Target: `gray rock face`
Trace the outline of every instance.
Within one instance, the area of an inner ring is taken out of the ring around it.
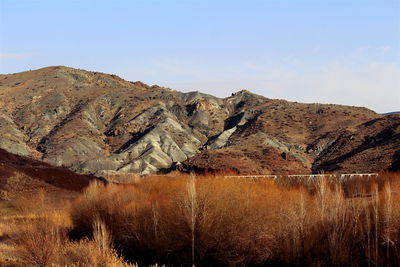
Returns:
[[[264,137],[263,138],[263,144],[269,147],[272,147],[282,152],[285,155],[286,159],[288,155],[295,157],[297,159],[302,162],[304,162],[307,160],[302,155],[304,151],[304,147],[287,143],[282,141],[279,141],[278,139],[261,132],[259,132],[255,135]]]
[[[139,172],[144,174],[153,172],[159,169],[170,167],[174,162],[181,162],[185,160],[196,153],[201,144],[201,142],[190,134],[189,130],[171,118],[167,118],[158,124],[138,140],[130,141],[131,144],[125,148],[119,153],[111,157],[122,164],[117,170],[121,172]],[[181,137],[178,141],[177,137]]]
[[[147,109],[127,122],[124,127],[128,130],[133,130],[144,129],[142,133],[138,133],[124,144],[113,154],[108,157],[102,157],[87,161],[79,166],[77,170],[85,173],[95,171],[96,174],[119,173],[139,173],[146,174],[155,172],[161,169],[170,167],[175,162],[181,162],[185,160],[196,153],[202,142],[196,138],[188,127],[179,123],[175,115],[170,112],[163,104],[158,104]],[[149,125],[150,121],[154,121],[154,125]],[[96,148],[91,148],[93,152]]]
[[[234,127],[224,131],[207,146],[207,148],[214,149],[218,149],[224,147],[227,143],[229,139],[230,136],[236,131],[237,127],[236,126]]]
[[[194,114],[189,122],[189,124],[191,127],[198,128],[207,128],[209,125],[209,118],[206,112],[200,111],[199,111]]]
[[[27,136],[19,130],[11,118],[5,115],[4,113],[0,112],[0,133],[2,133],[0,140],[0,148],[1,148],[15,154],[26,156],[31,155],[31,149],[25,144],[28,140],[28,136]]]
[[[328,136],[325,136],[315,141],[314,143],[310,144],[308,148],[308,152],[311,153],[315,154],[317,156],[319,155],[336,141],[336,138]]]
[[[95,158],[104,154],[104,150],[94,141],[82,138],[73,138],[62,144],[50,144],[47,146],[51,147],[46,152],[43,160],[57,166],[62,166],[71,167],[77,164],[82,161],[86,161]]]

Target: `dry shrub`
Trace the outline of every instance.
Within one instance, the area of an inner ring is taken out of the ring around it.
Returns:
[[[93,225],[93,239],[97,246],[100,252],[106,251],[111,249],[113,245],[112,244],[112,238],[111,234],[104,223],[100,220],[96,220]]]
[[[398,176],[386,177],[383,176],[366,181],[343,184],[318,178],[312,183],[279,183],[266,179],[250,180],[243,178],[227,179],[215,177],[150,177],[129,185],[112,185],[92,184],[73,206],[71,212],[74,228],[71,235],[75,238],[98,236],[102,230],[93,230],[93,224],[100,220],[112,234],[114,245],[127,259],[144,264],[161,262],[172,265],[187,265],[208,266],[212,265],[233,266],[264,265],[328,265],[332,266],[354,265],[380,265],[395,266],[400,263],[399,256],[400,205]],[[110,240],[104,232],[102,239],[106,244]]]
[[[12,240],[16,248],[16,257],[24,263],[30,266],[49,266],[56,261],[60,254],[63,243],[65,240],[65,232],[64,232],[52,222],[46,218],[41,218],[31,222],[25,222],[25,227],[16,233],[12,238]]]
[[[393,208],[394,203],[398,203],[400,196],[392,189],[399,186],[398,175],[395,179],[376,180],[366,181],[362,184],[357,180],[358,186],[353,185],[352,190],[355,194],[350,198],[343,189],[347,186],[339,183],[320,179],[315,182],[311,200],[305,206],[305,211],[293,213],[298,214],[306,213],[305,222],[296,216],[289,218],[287,225],[292,229],[296,229],[296,225],[306,225],[305,231],[294,230],[292,234],[303,233],[300,244],[293,243],[289,248],[281,245],[277,247],[283,248],[282,253],[287,253],[283,262],[294,264],[305,265],[323,264],[333,266],[342,266],[353,265],[358,266],[371,265],[398,266],[400,252],[397,248],[399,239],[400,215],[400,207]],[[293,253],[290,258],[290,251],[297,248],[303,253]],[[282,257],[276,260],[282,261]]]
[[[102,221],[95,221],[93,227],[93,240],[86,239],[76,242],[70,242],[67,238],[67,229],[61,225],[57,224],[59,217],[48,216],[43,218],[35,218],[18,224],[19,228],[11,238],[14,248],[13,255],[18,261],[15,262],[16,266],[85,266],[108,267],[125,267],[134,266],[125,262],[112,247],[112,242],[111,235]],[[13,266],[10,261],[7,261],[8,266]]]
[[[159,261],[176,264],[206,262],[215,262],[222,264],[241,265],[251,263],[262,263],[271,258],[274,245],[276,244],[276,229],[280,222],[275,216],[281,212],[276,204],[286,200],[287,189],[264,190],[273,186],[272,182],[267,180],[256,183],[250,183],[246,180],[218,179],[203,178],[199,179],[173,178],[154,178],[141,182],[140,187],[111,185],[106,187],[98,184],[93,184],[77,203],[73,207],[72,216],[75,226],[74,234],[90,236],[90,226],[99,218],[106,223],[113,233],[115,242],[133,261],[140,261],[148,264]]]
[[[19,263],[15,261],[7,259],[3,259],[0,255],[0,266],[5,267],[22,267],[24,266]]]
[[[86,239],[81,241],[73,242],[69,242],[63,247],[58,259],[55,263],[56,266],[82,266],[105,267],[123,267],[134,266],[127,263],[118,255],[116,251],[111,248],[99,248],[97,242]]]
[[[48,198],[46,193],[43,189],[39,189],[39,190],[31,195],[27,195],[25,196],[23,195],[13,200],[12,203],[15,209],[21,214],[39,214],[44,213],[50,209],[53,208],[49,204]]]
[[[47,207],[41,208],[29,219],[15,219],[17,227],[9,234],[16,248],[16,257],[26,266],[133,266],[125,262],[137,262],[144,267],[158,262],[173,266],[294,266],[400,266],[400,183],[396,175],[383,174],[379,177],[361,181],[348,181],[341,183],[332,180],[318,179],[308,182],[277,182],[268,179],[222,178],[211,176],[198,177],[188,176],[166,177],[150,177],[127,185],[92,183],[72,205],[70,210],[58,211]],[[69,238],[65,235],[68,229]]]
[[[132,184],[140,182],[141,178],[139,174],[133,173],[128,173],[126,174],[109,174],[105,175],[105,177],[109,182],[114,183]]]

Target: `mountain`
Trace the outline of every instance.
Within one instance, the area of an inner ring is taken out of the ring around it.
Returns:
[[[145,174],[178,169],[201,171],[210,170],[233,170],[243,174],[280,173],[355,172],[371,172],[392,167],[399,160],[400,134],[400,114],[382,115],[366,108],[328,104],[307,104],[267,98],[244,90],[237,92],[226,98],[219,98],[197,92],[184,93],[155,85],[150,86],[140,82],[128,82],[114,75],[57,66],[14,74],[0,75],[0,147],[10,152],[42,160],[53,165],[66,167],[79,173],[102,175],[121,173],[140,173]]]
[[[391,115],[400,114],[400,111],[395,111],[393,112],[385,113],[382,115]]]

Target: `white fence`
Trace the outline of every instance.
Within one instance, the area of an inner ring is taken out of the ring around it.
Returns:
[[[376,173],[353,173],[351,174],[309,174],[287,175],[239,175],[221,176],[219,177],[228,178],[247,178],[251,179],[266,178],[275,179],[273,180],[282,179],[290,179],[288,180],[295,178],[300,180],[304,179],[305,180],[312,181],[317,179],[318,178],[325,178],[340,181],[340,182],[348,180],[354,178],[358,177],[359,178],[367,178],[376,177],[380,174]]]

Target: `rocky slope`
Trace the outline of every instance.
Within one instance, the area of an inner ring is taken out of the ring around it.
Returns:
[[[11,200],[22,196],[27,197],[30,195],[36,194],[39,190],[43,190],[47,193],[50,193],[59,197],[62,195],[70,195],[71,191],[80,191],[87,186],[88,186],[90,181],[98,178],[88,175],[79,175],[70,170],[58,167],[55,167],[40,161],[17,155],[12,154],[0,148],[0,200]]]
[[[11,152],[43,160],[54,165],[67,167],[78,172],[102,175],[118,173],[140,173],[145,174],[171,170],[175,168],[190,170],[220,170],[231,169],[243,173],[306,173],[326,171],[339,172],[369,172],[391,167],[399,159],[400,135],[400,115],[381,115],[365,108],[336,105],[305,104],[265,98],[244,90],[223,99],[196,92],[184,93],[157,86],[149,86],[140,82],[127,82],[118,76],[57,66],[14,74],[0,75],[0,147]]]

